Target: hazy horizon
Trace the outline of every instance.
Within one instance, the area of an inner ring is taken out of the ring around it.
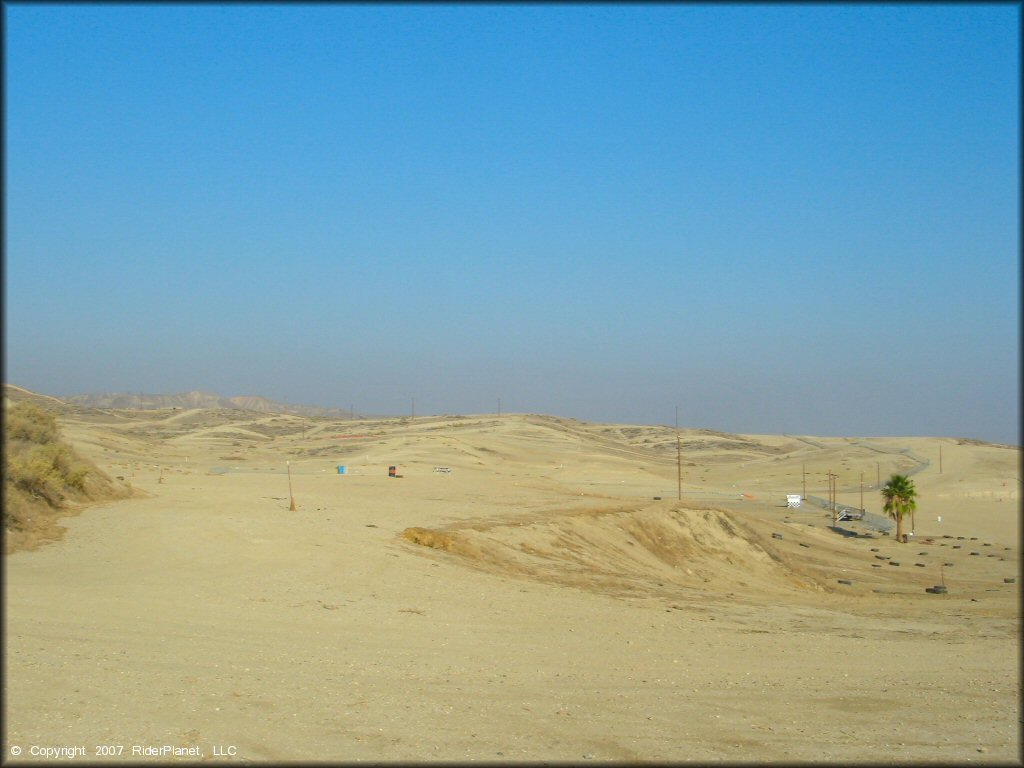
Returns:
[[[56,5],[6,4],[5,20],[5,381],[44,394],[209,392],[391,415],[460,413],[521,412],[605,422],[672,425],[678,405],[680,425],[743,433],[843,436],[944,436],[1020,445],[1020,5],[664,5],[642,6]]]

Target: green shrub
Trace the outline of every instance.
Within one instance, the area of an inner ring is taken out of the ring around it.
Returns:
[[[55,416],[30,403],[15,403],[7,409],[5,423],[4,478],[5,491],[19,491],[25,498],[43,501],[51,507],[59,507],[68,493],[84,493],[91,470],[87,463],[78,458],[70,447],[61,440]]]
[[[88,468],[81,466],[72,470],[67,477],[67,485],[80,492],[86,492],[85,481],[90,473]]]
[[[60,470],[56,465],[57,445],[33,445],[22,451],[6,451],[5,456],[5,484],[14,487],[29,496],[44,499],[50,506],[57,507],[64,498],[63,488],[64,484]]]
[[[98,467],[78,456],[70,446],[62,440],[55,415],[40,407],[21,401],[15,402],[5,401],[3,474],[4,492],[3,522],[6,529],[14,534],[5,539],[5,553],[35,546],[40,542],[58,538],[62,529],[56,521],[61,517],[74,513],[75,509],[64,503],[70,498],[82,502],[130,496],[130,488],[115,485]]]
[[[21,440],[39,444],[53,443],[59,440],[59,432],[55,416],[51,413],[35,405],[25,402],[19,402],[7,409],[5,416],[5,439],[9,441],[14,440]]]

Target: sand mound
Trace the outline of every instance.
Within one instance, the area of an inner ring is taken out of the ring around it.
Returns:
[[[402,535],[407,541],[454,554],[467,564],[486,571],[617,595],[629,595],[687,591],[724,592],[745,588],[815,589],[813,580],[790,565],[744,525],[722,510],[689,508],[679,505],[656,504],[647,506],[625,506],[546,514],[542,519],[501,523],[464,524],[441,529],[407,528]]]

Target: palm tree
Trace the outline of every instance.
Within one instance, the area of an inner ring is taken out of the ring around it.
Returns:
[[[903,517],[908,513],[913,514],[917,506],[916,502],[917,494],[912,481],[907,476],[893,474],[881,491],[884,501],[883,510],[896,522],[897,528],[896,540],[903,543]]]

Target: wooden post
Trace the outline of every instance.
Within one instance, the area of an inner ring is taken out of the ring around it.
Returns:
[[[802,500],[806,500],[806,471],[805,464],[803,462],[802,467],[803,494]]]
[[[289,489],[290,501],[290,511],[296,511],[296,506],[294,496],[292,490],[291,476],[290,467],[290,461],[286,461],[286,463],[288,474]]]

